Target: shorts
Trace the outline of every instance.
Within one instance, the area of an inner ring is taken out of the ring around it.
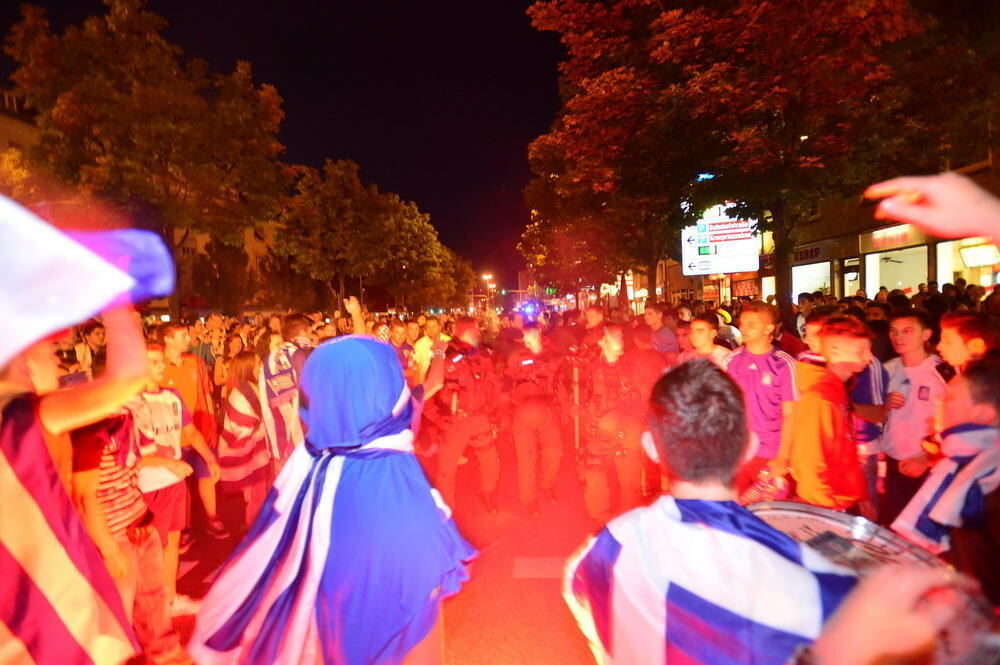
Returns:
[[[180,531],[187,527],[187,508],[188,494],[186,484],[183,480],[163,488],[143,494],[147,507],[153,515],[153,525],[159,534],[161,541],[166,545],[167,533],[173,531]]]
[[[211,478],[211,474],[209,469],[203,458],[191,447],[184,447],[182,450],[182,460],[187,463],[192,467],[194,474],[195,479]]]

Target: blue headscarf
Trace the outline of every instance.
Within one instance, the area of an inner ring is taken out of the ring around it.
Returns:
[[[302,399],[300,413],[307,430],[306,442],[313,453],[356,449],[378,438],[402,432],[410,427],[413,409],[406,384],[395,352],[390,345],[365,337],[352,335],[330,340],[314,349],[304,365],[299,385]]]

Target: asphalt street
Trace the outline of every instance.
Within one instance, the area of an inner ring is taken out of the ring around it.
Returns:
[[[516,489],[516,461],[510,439],[502,436],[497,445],[501,459],[501,478],[496,497],[497,514],[488,514],[479,498],[477,469],[474,456],[459,469],[457,501],[453,511],[460,531],[480,552],[471,566],[471,577],[460,593],[444,603],[445,661],[448,665],[569,665],[593,663],[593,659],[561,595],[561,578],[565,561],[596,528],[585,515],[581,487],[575,468],[571,442],[567,442],[557,486],[557,503],[541,502],[540,515],[532,516],[518,503]],[[219,567],[238,541],[238,534],[222,542],[202,535],[181,561],[179,591],[200,599],[205,593]],[[227,524],[238,522],[240,506],[236,499],[221,497],[220,512]],[[174,621],[186,641],[193,624],[193,617],[179,617]]]

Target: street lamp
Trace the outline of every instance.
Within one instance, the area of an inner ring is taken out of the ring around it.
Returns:
[[[481,276],[483,280],[488,282],[492,280],[493,276],[493,275],[489,273],[485,273]]]

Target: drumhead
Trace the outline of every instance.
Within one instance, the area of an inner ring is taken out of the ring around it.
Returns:
[[[752,504],[747,508],[767,524],[818,551],[832,561],[863,575],[869,570],[885,564],[903,564],[933,566],[947,566],[933,554],[864,518],[796,502],[777,501]],[[952,623],[945,627],[939,637],[936,653],[931,662],[935,665],[993,665],[1000,662],[1000,644],[988,637],[995,621],[992,611],[980,594],[970,594],[954,589],[953,600],[961,607]]]
[[[910,542],[891,531],[883,528],[864,518],[802,503],[786,501],[772,501],[752,504],[747,508],[769,525],[800,542],[806,543],[834,562],[854,570],[860,574],[871,568],[890,563],[917,564],[931,566],[946,566],[944,562],[923,548]]]

